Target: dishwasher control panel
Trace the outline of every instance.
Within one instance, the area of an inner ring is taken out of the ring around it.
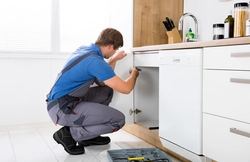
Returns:
[[[190,49],[188,50],[172,50],[160,51],[159,55],[159,59],[160,65],[184,65],[182,66],[191,65],[202,65],[202,49]],[[180,52],[181,51],[183,52]]]

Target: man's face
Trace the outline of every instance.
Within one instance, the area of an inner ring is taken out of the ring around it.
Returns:
[[[114,55],[115,54],[117,50],[120,50],[118,49],[120,48],[116,49],[115,50],[113,45],[109,45],[107,51],[107,53],[104,57],[107,59]]]

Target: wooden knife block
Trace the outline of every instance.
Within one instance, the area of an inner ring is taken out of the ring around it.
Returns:
[[[168,44],[178,43],[182,42],[182,40],[178,31],[175,27],[174,29],[171,30],[173,31],[167,31],[166,33],[168,37]]]

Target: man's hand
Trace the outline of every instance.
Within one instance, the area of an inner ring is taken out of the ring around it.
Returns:
[[[137,68],[132,68],[128,70],[130,71],[129,72],[131,75],[135,75],[137,78],[139,75],[139,69]]]
[[[117,61],[123,59],[127,54],[123,51],[125,50],[122,50],[117,52],[110,58],[109,63],[109,64],[112,68],[113,69],[114,69]]]
[[[114,77],[104,81],[105,85],[109,86],[110,87],[116,91],[117,91],[124,94],[129,94],[133,89],[135,85],[137,78],[139,75],[139,69],[137,68],[131,68],[130,70],[129,68],[130,75],[126,80],[122,80],[120,77],[116,76],[114,76]]]
[[[128,55],[123,51],[125,50],[120,50],[122,51],[117,51],[112,57],[112,59],[118,60],[117,61],[122,59],[126,56]]]

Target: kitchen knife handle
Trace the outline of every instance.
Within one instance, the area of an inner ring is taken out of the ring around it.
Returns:
[[[163,23],[165,27],[167,30],[167,31],[171,31],[172,30],[170,25],[167,21],[163,21]]]
[[[174,23],[172,19],[170,19],[171,25],[173,30],[174,27],[175,29],[175,27]]]

